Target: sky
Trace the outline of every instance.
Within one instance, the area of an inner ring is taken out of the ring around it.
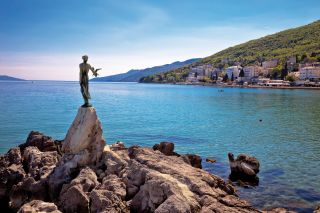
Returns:
[[[102,68],[99,76],[106,76],[126,72],[131,69],[140,69],[195,58],[209,56],[228,47],[238,44],[286,29],[303,25],[320,19],[320,0],[187,0],[151,0],[145,1],[129,0],[0,0],[0,75],[7,75],[32,80],[77,80],[79,72],[78,64],[82,62],[81,56],[85,54],[89,55],[89,63],[96,68]]]

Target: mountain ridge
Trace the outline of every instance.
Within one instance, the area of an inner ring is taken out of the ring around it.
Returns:
[[[132,69],[125,73],[118,74],[109,76],[95,78],[91,79],[91,81],[96,82],[137,82],[143,77],[161,72],[165,72],[169,70],[177,68],[188,65],[196,61],[200,60],[200,58],[192,58],[194,59],[189,59],[185,61],[176,61],[172,63],[147,68],[143,69]]]

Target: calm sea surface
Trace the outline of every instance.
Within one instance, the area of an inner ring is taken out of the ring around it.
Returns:
[[[126,83],[91,83],[90,87],[93,104],[96,108],[104,129],[104,135],[108,143],[113,143],[120,139],[128,146],[135,144],[146,146],[151,146],[162,141],[171,141],[175,143],[177,152],[182,153],[194,153],[205,157],[215,157],[219,163],[214,164],[202,163],[206,170],[217,174],[226,179],[229,171],[227,153],[232,152],[236,155],[240,153],[247,153],[255,156],[259,159],[261,164],[260,183],[258,187],[244,188],[239,188],[240,197],[248,199],[253,205],[260,208],[285,207],[303,212],[312,212],[311,208],[320,202],[320,91],[303,90],[257,89],[233,88],[220,88],[195,86],[162,85]],[[24,142],[30,130],[37,130],[57,139],[63,139],[82,102],[79,86],[77,82],[34,81],[36,82],[0,82],[0,152],[4,153],[11,147]]]

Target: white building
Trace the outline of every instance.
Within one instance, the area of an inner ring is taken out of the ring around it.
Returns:
[[[312,66],[308,66],[306,67],[302,67],[299,72],[300,72],[300,79],[303,80],[319,80],[320,78],[320,67]]]
[[[250,81],[252,78],[257,77],[258,77],[261,72],[262,72],[262,68],[259,66],[253,65],[255,66],[247,66],[243,68],[244,72],[244,80],[246,81]]]
[[[228,67],[226,70],[227,76],[228,74],[228,79],[232,80],[230,79],[232,79],[232,75],[234,80],[235,80],[239,77],[239,73],[241,68],[240,66],[230,66],[232,67]]]

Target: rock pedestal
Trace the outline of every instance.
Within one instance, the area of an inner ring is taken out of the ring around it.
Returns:
[[[105,145],[105,141],[102,135],[102,127],[100,122],[97,116],[96,111],[93,107],[86,107],[88,108],[79,107],[78,113],[69,130],[63,143],[62,149],[63,155],[61,159],[58,163],[54,171],[51,175],[49,181],[49,189],[51,198],[55,199],[59,194],[63,184],[69,183],[79,171],[83,167],[88,166],[92,166],[96,165],[99,161],[102,155]]]
[[[100,158],[102,154],[105,145],[105,141],[102,135],[102,127],[100,122],[97,116],[95,108],[91,107],[83,108],[85,107],[80,107],[77,115],[71,126],[68,131],[62,147],[62,152],[66,154],[71,154],[82,155],[87,159],[82,159],[84,164],[93,164],[97,162]]]

